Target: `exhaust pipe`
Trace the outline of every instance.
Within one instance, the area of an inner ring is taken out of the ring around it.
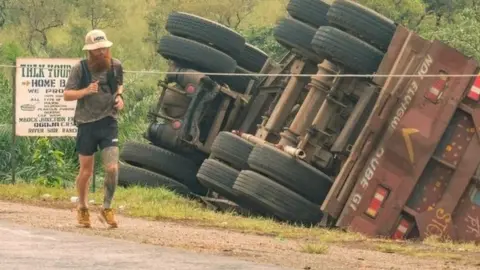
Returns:
[[[283,145],[277,144],[276,147],[277,148],[294,157],[298,159],[303,160],[306,158],[306,153],[301,149],[286,145]]]
[[[264,144],[269,143],[264,140],[260,138],[255,136],[255,135],[244,133],[238,130],[233,130],[232,133],[254,144]]]
[[[232,133],[246,140],[255,144],[265,144],[272,145],[278,149],[283,151],[288,154],[298,159],[304,160],[306,157],[306,153],[301,149],[286,145],[282,145],[278,144],[274,145],[262,139],[250,134],[244,133],[238,130],[233,130]]]

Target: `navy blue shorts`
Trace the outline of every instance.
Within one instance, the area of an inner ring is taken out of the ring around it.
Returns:
[[[118,146],[118,127],[117,120],[112,117],[105,117],[105,118],[89,123],[85,123],[78,125],[78,128],[76,140],[76,150],[78,154],[88,156],[94,155],[98,149],[102,150],[105,148],[113,146]]]

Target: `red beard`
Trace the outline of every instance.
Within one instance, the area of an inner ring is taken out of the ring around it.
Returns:
[[[91,72],[101,72],[106,71],[110,69],[111,59],[111,55],[110,50],[106,50],[108,51],[103,55],[100,55],[96,56],[90,53],[87,61],[88,67]]]

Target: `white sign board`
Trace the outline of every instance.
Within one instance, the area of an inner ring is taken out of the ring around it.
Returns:
[[[44,136],[53,137],[76,136],[77,130],[73,122],[74,113],[76,105],[76,101],[63,101],[63,94],[64,88],[70,73],[70,69],[81,59],[39,58],[17,58],[15,105],[15,120],[16,136]]]

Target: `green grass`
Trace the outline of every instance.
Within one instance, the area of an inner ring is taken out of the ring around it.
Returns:
[[[269,219],[244,217],[232,212],[228,213],[220,213],[207,209],[201,203],[178,196],[171,192],[161,189],[151,189],[135,187],[130,189],[118,188],[115,197],[115,207],[122,207],[122,213],[128,216],[158,220],[168,220],[193,223],[197,225],[228,229],[244,232],[276,236],[286,238],[306,238],[323,242],[333,243],[359,241],[366,240],[362,235],[318,228],[312,228],[298,227],[279,223]],[[7,200],[42,204],[42,195],[47,194],[51,196],[48,203],[60,207],[73,207],[69,199],[77,193],[72,189],[52,188],[21,183],[14,185],[0,185],[0,198]],[[97,191],[88,197],[100,203],[103,197],[102,188],[98,187]]]
[[[475,264],[480,262],[465,254],[480,253],[480,246],[470,243],[463,243],[441,242],[434,238],[430,238],[420,243],[405,241],[398,242],[385,239],[376,239],[368,238],[360,234],[333,229],[329,230],[316,227],[304,227],[288,225],[264,218],[241,216],[233,212],[225,213],[216,212],[208,209],[201,203],[181,197],[169,191],[162,189],[152,189],[136,187],[126,189],[118,187],[113,205],[120,210],[123,215],[138,218],[179,222],[196,226],[201,226],[276,237],[280,239],[294,239],[298,241],[302,252],[313,254],[327,254],[330,245],[345,245],[354,248],[365,248],[387,253],[393,253],[422,258],[436,258],[444,260],[473,260]],[[2,200],[67,209],[75,207],[70,201],[70,197],[77,195],[74,189],[51,188],[42,186],[19,183],[15,185],[5,184],[0,186],[0,196]],[[101,202],[103,197],[102,188],[98,187],[95,193],[91,194],[89,199],[94,199],[97,203]],[[46,194],[50,195],[48,199],[42,197]]]
[[[319,243],[321,244],[309,244],[303,245],[301,250],[306,253],[313,254],[325,254],[328,252],[329,246],[325,244]]]
[[[374,245],[376,250],[385,253],[392,253],[405,255],[420,258],[439,258],[447,260],[452,260],[456,261],[461,260],[463,255],[459,253],[454,253],[459,250],[463,250],[463,248],[458,248],[452,253],[450,249],[442,249],[422,248],[411,246],[412,245],[389,243],[378,243]]]

